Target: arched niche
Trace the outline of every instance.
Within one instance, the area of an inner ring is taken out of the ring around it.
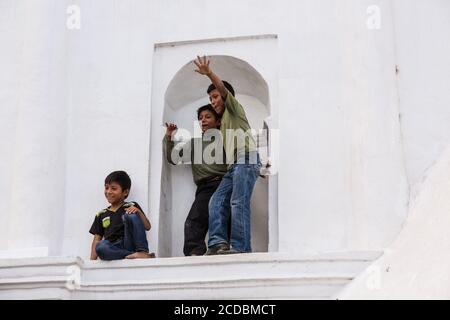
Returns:
[[[183,256],[184,222],[194,199],[196,187],[192,178],[190,165],[181,165],[175,166],[168,164],[162,154],[160,201],[159,208],[158,252],[160,257]],[[258,71],[245,61],[231,56],[214,55],[209,57],[216,73],[223,79],[231,83],[235,89],[237,98],[243,106],[253,129],[267,129],[270,116],[270,106],[269,91],[267,83]],[[209,102],[206,90],[210,82],[207,78],[194,73],[194,65],[190,62],[184,65],[175,75],[170,82],[165,92],[162,118],[163,122],[172,122],[194,135],[196,123],[196,110],[201,106]],[[269,185],[274,177],[258,178],[252,197],[252,246],[254,252],[267,252],[269,240],[269,221],[271,215],[278,214],[269,208],[277,207],[268,201],[276,201],[275,197],[269,195]],[[260,153],[265,163],[267,157],[267,145],[261,142]]]

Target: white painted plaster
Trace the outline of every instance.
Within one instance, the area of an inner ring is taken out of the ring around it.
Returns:
[[[67,7],[72,1],[43,0],[32,2],[5,0],[0,3],[0,48],[2,53],[0,83],[1,146],[0,177],[0,250],[15,250],[48,247],[51,255],[89,255],[91,236],[88,231],[96,212],[107,205],[102,194],[103,180],[111,170],[123,169],[129,172],[133,181],[130,198],[140,203],[151,219],[153,228],[148,235],[151,250],[179,254],[181,233],[161,234],[161,183],[170,177],[163,167],[161,142],[166,101],[171,104],[174,112],[203,99],[207,81],[193,74],[185,94],[166,97],[171,82],[181,69],[198,54],[233,57],[245,62],[260,74],[267,84],[267,97],[263,85],[252,86],[249,66],[236,72],[235,86],[241,97],[259,97],[260,103],[266,106],[272,128],[279,129],[279,170],[269,187],[268,250],[303,253],[384,249],[397,237],[407,216],[410,194],[449,141],[448,77],[450,48],[444,40],[449,31],[448,2],[441,0],[426,1],[384,0],[371,1],[255,0],[240,1],[239,7],[216,0],[133,1],[79,0],[82,18],[80,30],[66,30]],[[381,29],[367,29],[368,5],[378,5],[381,13]],[[166,222],[179,230],[185,209],[180,207]],[[178,178],[190,179],[186,170]]]
[[[385,252],[380,258],[371,265],[353,282],[346,287],[336,298],[342,299],[450,299],[449,279],[450,257],[446,254],[450,249],[450,237],[447,229],[450,224],[450,201],[448,196],[450,192],[450,145],[428,172],[425,180],[420,186],[417,196],[412,203],[409,216],[402,231],[394,243]]]

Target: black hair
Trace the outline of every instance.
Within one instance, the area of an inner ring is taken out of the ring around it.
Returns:
[[[130,190],[131,186],[131,180],[128,174],[124,171],[115,171],[111,173],[105,178],[105,184],[109,184],[114,182],[120,185],[122,189],[122,191],[129,190]]]
[[[206,111],[208,111],[213,114],[216,120],[219,120],[220,118],[219,114],[215,111],[211,104],[208,104],[201,107],[197,110],[197,119],[201,118],[200,117],[201,112]]]
[[[235,92],[232,86],[226,81],[222,81],[224,85],[233,96],[235,96]],[[214,84],[212,84],[208,87],[207,91],[207,95],[208,94],[215,89],[216,89],[216,88]]]

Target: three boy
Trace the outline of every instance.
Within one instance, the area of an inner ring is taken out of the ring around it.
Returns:
[[[206,57],[198,57],[193,63],[198,67],[194,71],[209,78],[212,83],[207,90],[211,104],[201,107],[197,113],[202,129],[203,134],[210,129],[220,129],[222,140],[214,143],[223,143],[226,159],[226,165],[221,161],[210,164],[192,162],[193,181],[198,185],[194,201],[185,222],[185,241],[183,250],[185,255],[204,255],[229,254],[251,252],[250,200],[260,170],[261,164],[254,139],[251,133],[251,128],[243,108],[234,96],[234,90],[230,84],[220,79],[212,70]],[[131,182],[126,172],[118,171],[110,174],[105,181],[105,195],[111,206],[99,212],[93,222],[90,231],[94,236],[91,249],[91,259],[113,260],[117,259],[150,258],[155,256],[148,252],[148,245],[145,234],[152,226],[137,203],[125,202],[131,186]],[[175,164],[171,157],[174,146],[172,137],[177,128],[175,124],[166,124],[167,128],[165,139],[166,157],[170,163]],[[196,145],[194,139],[190,141],[191,161],[195,158],[193,145]],[[204,239],[209,227],[208,249],[206,250]],[[204,139],[201,140],[203,161]]]

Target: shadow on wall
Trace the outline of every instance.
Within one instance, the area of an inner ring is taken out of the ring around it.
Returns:
[[[167,163],[163,154],[163,162],[161,177],[160,216],[158,247],[159,257],[183,256],[184,222],[194,199],[196,187],[192,178],[190,165],[183,165],[173,166]],[[211,65],[219,76],[232,84],[236,92],[236,96],[244,108],[252,128],[257,130],[265,128],[265,120],[270,116],[269,95],[268,85],[257,70],[245,61],[229,56],[211,56]],[[207,78],[193,72],[194,68],[193,63],[188,63],[178,71],[170,83],[165,94],[165,100],[163,122],[172,122],[193,134],[197,125],[196,118],[196,110],[201,106],[208,103],[207,88],[210,83]],[[259,178],[255,186],[252,198],[252,246],[254,252],[268,252],[269,188],[270,178]],[[260,151],[263,162],[267,156],[267,146],[261,146]]]

